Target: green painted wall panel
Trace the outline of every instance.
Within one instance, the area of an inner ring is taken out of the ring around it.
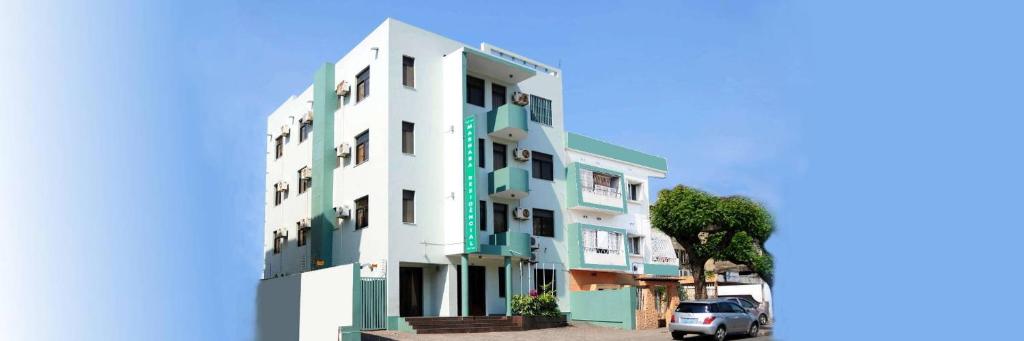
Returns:
[[[310,247],[311,257],[313,261],[313,270],[333,266],[333,233],[337,224],[336,216],[333,205],[333,172],[337,162],[334,141],[334,113],[338,108],[339,102],[335,92],[334,75],[335,71],[334,64],[325,62],[314,75],[312,157],[312,168],[313,182],[311,190],[311,213],[312,219]]]
[[[636,324],[637,292],[635,287],[625,287],[620,289],[589,291],[570,291],[570,307],[572,320],[588,322],[603,325],[629,330],[635,329]]]
[[[667,163],[666,159],[602,141],[574,133],[566,133],[566,144],[567,148],[626,162],[657,170],[667,172]]]
[[[679,265],[674,265],[654,264],[644,263],[644,274],[650,275],[663,276],[679,276]]]

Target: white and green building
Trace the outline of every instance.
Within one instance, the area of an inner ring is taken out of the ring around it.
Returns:
[[[348,331],[364,328],[400,328],[403,316],[509,315],[509,297],[548,283],[554,288],[563,311],[576,319],[574,308],[595,304],[573,293],[603,289],[613,290],[629,283],[595,283],[597,277],[678,276],[678,264],[667,238],[651,231],[648,216],[650,179],[666,176],[666,159],[564,130],[562,70],[485,43],[476,48],[389,18],[337,62],[320,64],[309,87],[285,100],[267,119],[266,209],[264,231],[264,272],[260,287],[260,328],[272,326],[279,337],[308,339],[328,332],[330,324]],[[319,288],[350,287],[349,292]],[[314,281],[344,281],[343,286]]]

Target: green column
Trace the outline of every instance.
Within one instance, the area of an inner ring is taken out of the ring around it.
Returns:
[[[504,256],[505,282],[506,316],[511,316],[512,314],[511,304],[512,298],[512,262],[510,256]]]
[[[312,164],[311,211],[312,222],[311,231],[311,257],[313,261],[313,269],[319,269],[333,266],[332,254],[333,233],[337,223],[333,205],[333,172],[337,162],[333,138],[334,134],[334,112],[339,108],[339,101],[335,91],[334,77],[335,67],[333,63],[324,63],[316,73],[314,77],[313,111]],[[318,265],[319,260],[323,262]]]
[[[461,291],[460,295],[461,299],[461,316],[469,316],[468,287],[469,286],[468,279],[468,272],[469,254],[461,254],[461,274],[460,278],[461,284]]]

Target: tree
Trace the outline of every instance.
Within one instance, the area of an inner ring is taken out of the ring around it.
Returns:
[[[740,196],[719,197],[694,188],[679,185],[671,189],[662,190],[659,194],[657,202],[651,207],[651,217],[652,225],[674,238],[683,247],[689,261],[689,266],[694,278],[695,298],[706,298],[705,288],[706,278],[704,267],[706,262],[711,259],[726,260],[747,266],[769,284],[773,286],[773,258],[765,251],[764,244],[774,230],[774,220],[764,207],[751,199]]]

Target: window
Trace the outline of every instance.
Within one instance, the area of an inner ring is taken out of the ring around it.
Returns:
[[[552,125],[551,100],[534,95],[530,95],[530,105],[531,119],[532,121],[548,125]]]
[[[500,85],[492,83],[492,108],[497,108],[502,105],[506,104],[506,88]]]
[[[582,181],[582,190],[596,194],[610,197],[619,198],[621,197],[620,190],[620,182],[618,176],[601,173],[585,169],[579,170]]]
[[[584,252],[588,252],[604,254],[621,254],[621,242],[622,234],[620,233],[600,230],[584,229],[583,234]]]
[[[278,185],[274,184],[275,198],[275,206],[279,205],[286,199],[287,195],[287,191],[281,190],[279,189]]]
[[[507,148],[504,144],[494,143],[492,144],[493,162],[493,169],[498,170],[507,167],[507,157],[506,150]]]
[[[298,176],[299,194],[304,193],[310,189],[312,184],[311,169],[307,167],[304,167],[298,171]]]
[[[486,167],[485,148],[486,140],[481,138],[479,139],[478,140],[478,150],[476,154],[478,158],[478,165],[481,169]]]
[[[535,287],[538,292],[542,292],[546,284],[549,290],[553,293],[557,293],[556,279],[555,275],[555,271],[552,269],[535,269],[534,273],[534,277]]]
[[[467,92],[466,96],[467,100],[467,103],[479,106],[484,108],[484,80],[474,77],[467,75],[466,85],[467,87]]]
[[[533,178],[548,180],[553,180],[553,159],[552,155],[534,151],[531,157],[532,161],[532,174]]]
[[[369,157],[368,148],[368,142],[369,132],[368,130],[356,136],[356,165],[359,165],[367,161]]]
[[[480,231],[487,231],[486,225],[487,219],[487,205],[486,201],[480,200],[478,209],[479,219],[478,223]]]
[[[403,85],[409,87],[414,87],[414,58],[407,56],[403,56],[402,64],[403,80]]]
[[[641,185],[640,183],[632,183],[630,184],[629,185],[629,199],[635,201],[640,201]]]
[[[278,137],[275,141],[275,159],[278,159],[283,156],[284,135]]]
[[[414,154],[414,124],[409,122],[402,122],[402,152],[406,154]]]
[[[493,223],[494,229],[494,233],[502,233],[508,231],[508,206],[505,204],[497,203],[493,203],[494,222]]]
[[[356,102],[359,103],[364,99],[369,96],[370,76],[370,70],[369,66],[368,66],[356,76]]]
[[[504,267],[498,267],[498,298],[505,298],[506,284],[506,273]]]
[[[280,253],[284,245],[286,238],[284,235],[280,235],[275,231],[273,235],[274,236],[273,253],[276,254]]]
[[[356,224],[355,228],[358,229],[364,228],[368,226],[368,196],[363,196],[365,197],[360,198],[355,201],[356,211]]]
[[[303,142],[309,138],[309,135],[312,131],[312,121],[303,121],[300,125],[299,143]]]
[[[298,236],[297,245],[301,247],[301,246],[305,246],[307,244],[309,227],[302,226],[298,226]]]
[[[683,313],[708,313],[712,311],[709,307],[709,304],[703,303],[680,303],[675,311]]]
[[[630,254],[635,255],[640,255],[641,245],[641,238],[639,237],[630,237],[629,240],[629,250]]]
[[[415,202],[414,200],[415,192],[410,190],[403,190],[402,202],[403,212],[403,223],[415,223]]]
[[[533,214],[533,233],[535,236],[554,237],[554,212],[550,210],[540,209],[533,209],[532,216]]]

